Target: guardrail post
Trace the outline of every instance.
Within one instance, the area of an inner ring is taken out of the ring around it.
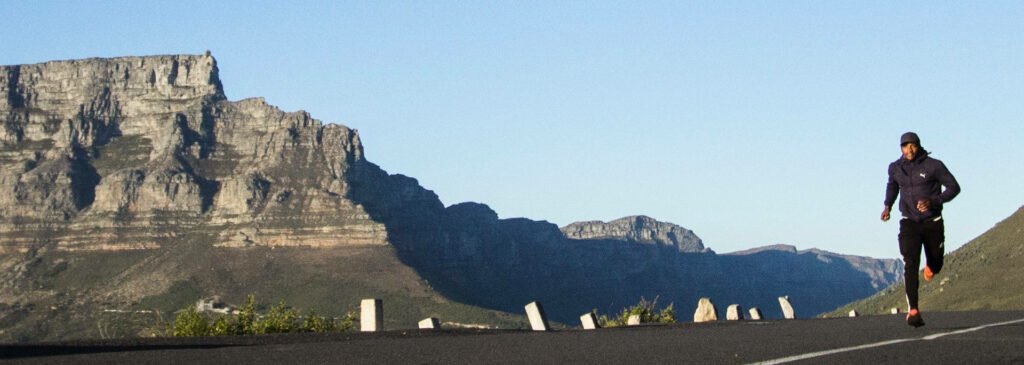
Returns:
[[[535,301],[526,305],[525,307],[531,326],[534,331],[548,331],[549,327],[547,319],[540,303]]]
[[[627,321],[627,325],[630,326],[636,326],[641,324],[641,319],[640,315],[636,314],[633,314],[628,317]]]
[[[360,324],[362,332],[372,332],[383,331],[383,320],[382,299],[363,299],[361,303],[361,309]]]
[[[581,321],[583,329],[587,330],[591,330],[599,328],[598,321],[596,316],[593,312],[589,312],[580,316]]]
[[[795,319],[795,312],[789,300],[789,296],[783,296],[778,298],[783,314],[785,319]]]
[[[440,322],[438,318],[430,317],[420,321],[417,326],[421,329],[440,329]]]
[[[727,312],[726,319],[730,321],[743,320],[744,316],[742,311],[742,307],[738,304],[732,304],[727,308]]]
[[[763,318],[762,313],[759,308],[755,307],[751,307],[748,312],[751,320],[762,320]]]

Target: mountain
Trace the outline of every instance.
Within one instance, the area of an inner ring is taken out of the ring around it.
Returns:
[[[413,230],[420,214],[433,223],[445,209],[434,194],[407,177],[389,174],[364,159],[358,132],[340,125],[324,124],[303,112],[285,113],[257,98],[231,102],[225,96],[213,56],[136,57],[63,61],[0,68],[0,113],[5,121],[0,133],[0,337],[17,340],[89,337],[107,325],[120,336],[138,332],[134,327],[116,328],[128,320],[153,327],[157,319],[143,310],[175,310],[203,296],[220,295],[230,303],[242,303],[247,293],[272,303],[285,298],[291,305],[337,316],[356,308],[361,297],[383,297],[391,327],[439,314],[447,321],[511,324],[513,317],[452,302],[438,293],[398,259],[385,222],[398,221]],[[125,311],[142,318],[107,318]]]
[[[1024,273],[1016,269],[1024,266],[1024,206],[984,233],[953,252],[947,253],[942,271],[929,282],[922,281],[919,290],[919,306],[926,316],[928,311],[1009,310],[1024,310]],[[905,288],[901,281],[871,297],[845,305],[827,315],[832,316],[844,316],[852,309],[864,314],[886,314],[894,307],[906,310]]]
[[[219,78],[216,60],[208,54],[75,60],[0,67],[0,231],[0,339],[22,340],[134,335],[156,323],[156,318],[201,298],[217,295],[229,303],[242,303],[247,293],[272,303],[284,299],[294,306],[336,316],[353,309],[366,297],[385,298],[386,327],[409,327],[427,315],[465,324],[483,323],[505,327],[525,325],[519,314],[525,303],[540,299],[553,319],[573,324],[580,314],[595,308],[606,313],[637,302],[640,297],[675,303],[680,313],[690,312],[700,296],[711,296],[721,305],[736,303],[764,308],[770,317],[778,296],[788,294],[804,317],[868,295],[898,279],[897,262],[806,251],[764,250],[757,253],[716,255],[691,230],[637,215],[610,222],[579,222],[563,227],[524,218],[502,219],[486,205],[469,202],[445,207],[435,194],[410,177],[389,173],[367,160],[357,131],[342,125],[324,123],[303,112],[284,112],[258,98],[229,102]]]
[[[642,243],[675,248],[680,252],[697,253],[714,253],[711,249],[704,247],[702,240],[691,231],[674,224],[661,222],[647,216],[630,216],[607,223],[598,221],[576,222],[560,229],[567,238],[577,240],[602,240],[606,239]]]

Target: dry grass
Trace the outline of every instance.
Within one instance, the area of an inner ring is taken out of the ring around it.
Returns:
[[[920,289],[920,307],[926,311],[1012,310],[1024,310],[1024,264],[1024,206],[1012,215],[959,249],[946,255],[945,269],[930,282],[922,282]],[[903,310],[906,306],[903,283],[888,288],[877,294],[864,300],[848,304],[825,316],[843,316],[854,308],[863,314],[877,314],[888,313],[891,308],[897,307]]]

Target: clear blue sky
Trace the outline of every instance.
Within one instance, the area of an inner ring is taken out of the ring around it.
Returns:
[[[465,201],[485,202],[503,217],[527,217],[563,225],[580,220],[609,220],[640,213],[692,229],[719,253],[778,243],[877,257],[898,257],[895,221],[879,222],[887,164],[899,157],[898,135],[916,130],[933,156],[946,162],[965,190],[947,209],[947,248],[959,247],[1024,205],[1024,149],[1024,2],[883,1],[667,2],[401,2],[9,1],[0,5],[0,64],[19,64],[76,58],[214,52],[230,100],[259,96],[287,111],[306,110],[318,119],[359,129],[368,158],[388,171],[415,177],[448,205]]]

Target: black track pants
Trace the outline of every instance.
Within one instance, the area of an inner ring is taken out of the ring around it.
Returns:
[[[936,221],[934,217],[922,222],[914,222],[908,219],[900,219],[899,246],[905,265],[905,284],[908,303],[910,309],[918,308],[919,275],[921,250],[923,246],[927,265],[931,268],[933,273],[937,273],[942,269],[944,252],[944,223],[940,216]]]

